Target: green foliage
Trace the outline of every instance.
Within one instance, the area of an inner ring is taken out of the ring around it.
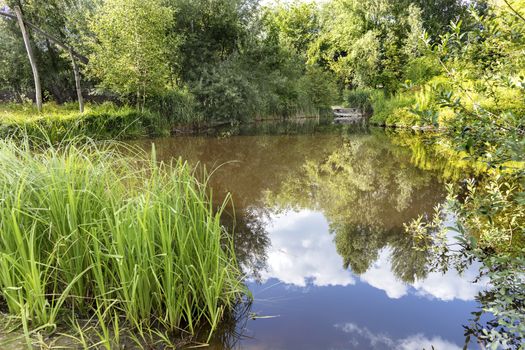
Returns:
[[[381,93],[373,95],[372,102],[372,106],[374,113],[370,121],[375,124],[380,125],[397,125],[412,126],[418,119],[416,115],[409,111],[414,104],[416,99],[411,94],[401,93],[398,94],[389,98]]]
[[[472,10],[466,26],[461,21],[451,24],[450,31],[441,37],[441,42],[432,47],[434,56],[446,72],[446,82],[441,89],[433,91],[433,96],[421,111],[433,109],[453,111],[453,117],[447,123],[454,147],[465,154],[466,158],[484,164],[485,171],[481,176],[466,181],[465,189],[450,185],[449,201],[444,211],[439,209],[434,219],[429,222],[418,220],[409,227],[426,246],[434,247],[435,261],[442,264],[433,268],[446,268],[452,260],[460,271],[476,259],[481,262],[480,276],[486,276],[489,280],[489,287],[479,295],[481,310],[474,313],[472,324],[467,328],[466,337],[475,336],[483,346],[495,349],[499,347],[521,349],[525,332],[525,313],[523,301],[525,286],[524,281],[525,213],[524,209],[525,177],[524,151],[525,147],[524,91],[522,81],[523,58],[515,54],[524,48],[525,20],[510,2],[490,6],[482,13]],[[448,228],[444,227],[443,221],[446,214],[453,214],[457,221],[453,229],[459,233],[458,241],[459,249],[453,249],[445,239]],[[494,319],[485,322],[482,317],[486,314]]]
[[[108,102],[100,105],[87,105],[83,114],[78,113],[78,105],[73,103],[58,106],[52,103],[47,103],[43,114],[38,114],[35,107],[31,105],[7,104],[0,105],[0,136],[5,137],[13,137],[20,138],[28,135],[34,140],[49,141],[53,143],[84,136],[96,139],[125,139],[155,135],[165,134],[168,129],[168,122],[163,120],[159,115],[148,111],[141,112],[128,106],[118,107]]]
[[[198,81],[203,70],[208,70],[209,66],[220,65],[222,61],[227,60],[230,55],[238,53],[248,35],[248,27],[252,21],[252,1],[234,0],[169,0],[165,3],[175,15],[172,22],[168,23],[169,29],[170,47],[168,47],[171,70],[175,73],[175,78],[180,76],[185,83]]]
[[[128,103],[135,103],[144,112],[147,104],[165,120],[189,123],[244,120],[269,115],[315,114],[333,103],[344,89],[366,88],[383,89],[390,95],[398,91],[403,80],[408,79],[418,85],[435,74],[433,62],[423,58],[421,36],[429,26],[431,36],[463,8],[456,0],[441,0],[431,5],[421,1],[365,0],[333,0],[323,4],[299,1],[258,7],[257,0],[158,0],[134,1],[112,0],[72,2],[67,0],[51,0],[44,3],[24,1],[20,4],[27,19],[91,59],[84,69],[84,93],[115,94]],[[3,71],[0,90],[7,91],[7,98],[20,100],[32,94],[30,75],[16,22],[3,18],[0,33],[5,50],[0,55]],[[62,102],[75,99],[74,87],[68,54],[41,36],[32,34],[47,100]],[[339,90],[336,94],[332,76],[336,78]],[[482,58],[498,51],[490,49]],[[6,1],[11,8],[18,2]],[[319,84],[319,91],[314,91],[315,84]]]
[[[344,100],[347,105],[352,108],[359,108],[367,114],[373,114],[372,100],[377,97],[373,97],[377,95],[382,95],[381,91],[370,89],[356,89],[352,90],[344,90]]]
[[[480,262],[479,278],[487,281],[488,287],[477,296],[481,309],[472,312],[471,324],[465,327],[466,345],[473,336],[485,347],[493,349],[503,348],[521,349],[524,335],[525,309],[523,302],[525,295],[525,276],[523,272],[524,261],[523,236],[523,212],[518,202],[518,208],[522,213],[516,217],[516,208],[506,196],[512,195],[512,191],[508,191],[509,184],[496,179],[499,184],[494,188],[492,179],[486,182],[487,188],[470,182],[466,205],[458,199],[456,190],[450,185],[449,190],[449,200],[445,208],[438,207],[433,218],[428,220],[418,219],[407,225],[406,229],[416,237],[415,249],[425,251],[431,255],[429,268],[433,271],[446,271],[452,267],[461,272],[468,268],[474,261]],[[453,228],[445,224],[445,217],[452,212],[459,220]],[[450,242],[447,238],[451,230],[459,234],[456,238],[456,242]],[[484,227],[477,225],[473,227],[473,223],[481,224],[480,220],[484,221]],[[494,215],[500,217],[493,222],[489,221]],[[512,237],[512,230],[522,237]]]
[[[166,33],[172,15],[170,9],[164,6],[161,0],[106,0],[91,23],[91,29],[96,37],[92,45],[89,67],[91,73],[101,81],[101,86],[114,91],[124,96],[136,94],[136,105],[144,107],[146,97],[163,89],[167,83],[168,67],[166,63],[166,46],[167,42]]]
[[[184,89],[169,90],[161,94],[157,94],[148,99],[146,106],[148,110],[152,111],[154,113],[171,128],[175,125],[183,124],[188,125],[201,122],[204,118],[198,111],[198,105],[194,95],[190,92],[188,88],[182,88]]]
[[[422,33],[423,27],[420,12],[416,6],[403,6],[397,2],[386,0],[369,0],[365,1],[345,0],[334,0],[329,2],[323,7],[321,33],[308,49],[309,62],[314,62],[333,71],[342,83],[352,88],[358,87],[383,88],[389,93],[396,91],[403,72],[402,68],[407,60],[407,56],[416,54],[419,50],[418,36]]]
[[[192,91],[198,100],[202,115],[208,120],[228,121],[232,122],[244,121],[249,119],[257,113],[257,94],[256,87],[251,82],[248,74],[239,66],[237,61],[233,60],[229,60],[218,66],[210,66],[209,69],[203,71],[200,79],[192,87]]]
[[[22,42],[9,33],[8,24],[5,20],[0,20],[0,91],[11,92],[14,96],[17,102],[23,102],[23,88],[30,84],[29,63],[26,57],[23,44]]]
[[[428,56],[421,56],[423,57],[412,58],[407,64],[404,75],[405,79],[409,81],[410,84],[418,85],[422,85],[441,73],[441,68],[438,61],[433,58]]]
[[[451,22],[463,17],[467,9],[464,2],[460,0],[443,0],[437,1],[415,0],[410,2],[421,9],[421,15],[422,19],[425,24],[425,29],[432,37],[437,39],[447,28]],[[484,0],[479,1],[472,1],[473,5],[483,4]]]
[[[300,107],[306,108],[310,106],[314,108],[328,109],[339,100],[339,93],[335,77],[331,72],[325,71],[316,66],[308,66],[305,74],[301,78],[298,83],[298,90],[300,95],[298,101]]]
[[[319,13],[317,5],[313,2],[302,2],[297,0],[291,3],[278,3],[276,6],[267,8],[265,14],[266,26],[270,28],[276,32],[282,45],[293,48],[295,51],[304,55],[308,46],[316,39],[320,32]]]
[[[2,240],[0,244],[0,295],[11,315],[19,320],[25,330],[29,327],[41,332],[52,331],[58,326],[93,317],[99,321],[99,328],[118,327],[118,321],[132,328],[137,339],[144,339],[150,326],[173,331],[180,328],[194,334],[199,326],[208,325],[212,333],[221,320],[245,292],[230,240],[219,220],[225,204],[215,209],[205,183],[198,182],[193,175],[194,170],[180,160],[170,164],[157,163],[154,153],[149,161],[132,149],[125,150],[131,158],[117,153],[113,147],[99,148],[89,141],[82,146],[63,142],[58,149],[51,147],[30,149],[26,141],[21,146],[9,141],[0,141],[0,188],[2,200],[0,204]]]

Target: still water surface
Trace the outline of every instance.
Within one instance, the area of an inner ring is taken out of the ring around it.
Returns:
[[[165,138],[135,142],[147,150],[154,141],[158,158],[166,161],[179,157],[214,171],[211,181],[214,199],[218,202],[231,192],[235,209],[225,224],[234,226],[237,255],[247,275],[248,285],[255,298],[248,315],[237,324],[237,332],[243,336],[233,338],[234,349],[432,349],[461,349],[464,344],[463,328],[477,305],[474,299],[481,286],[472,283],[477,274],[474,268],[460,276],[452,270],[444,275],[426,271],[426,253],[412,250],[413,241],[409,234],[405,233],[403,224],[421,215],[431,214],[434,206],[444,201],[445,195],[441,173],[418,169],[411,150],[394,144],[393,138],[380,129],[359,130],[306,123],[273,125],[241,130],[240,135],[230,137],[204,136]],[[214,347],[219,349],[232,346],[222,343]]]

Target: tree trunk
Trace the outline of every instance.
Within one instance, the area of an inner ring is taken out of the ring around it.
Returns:
[[[81,79],[79,69],[75,59],[75,57],[71,49],[69,52],[71,57],[74,74],[75,80],[76,89],[79,106],[80,113],[84,113],[84,104],[81,87]]]
[[[33,53],[28,33],[27,32],[24,23],[21,10],[19,6],[15,6],[14,8],[17,18],[19,26],[23,36],[24,42],[28,56],[31,66],[34,79],[35,89],[35,98],[38,111],[41,112],[42,110],[42,94],[40,80],[39,76],[35,57]]]

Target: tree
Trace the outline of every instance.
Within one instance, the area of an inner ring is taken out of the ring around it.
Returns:
[[[125,96],[135,95],[136,108],[144,108],[147,96],[164,89],[167,83],[168,71],[166,52],[167,31],[172,19],[172,13],[170,9],[164,6],[162,0],[106,0],[91,23],[91,28],[95,36],[90,57],[89,70],[96,78],[100,79],[100,86],[111,90]]]
[[[272,27],[277,31],[280,42],[293,48],[299,53],[304,55],[309,45],[316,39],[320,32],[319,11],[317,4],[313,2],[299,2],[297,0],[290,4],[278,4],[277,6],[268,8],[264,10],[265,21],[267,27]]]
[[[15,22],[12,20],[7,21],[0,18],[0,91],[7,92],[15,98],[18,102],[22,102],[24,94],[30,85],[31,69],[28,61],[23,42],[20,38],[20,33],[17,37],[11,33],[8,22]]]
[[[168,0],[166,4],[177,14],[169,28],[171,44],[170,53],[170,62],[172,70],[185,81],[195,81],[199,79],[203,70],[209,70],[209,65],[221,64],[222,61],[228,60],[229,56],[239,51],[247,35],[247,28],[252,20],[253,7],[250,1],[242,0]]]
[[[460,0],[441,0],[437,1],[419,0],[409,0],[404,2],[404,6],[410,6],[410,4],[418,6],[421,10],[422,18],[425,24],[425,28],[434,39],[444,32],[445,32],[448,26],[451,22],[463,17],[467,8],[463,3],[473,3],[477,1],[464,2]]]
[[[70,69],[68,59],[72,59],[72,65],[75,81],[77,95],[81,113],[83,109],[83,100],[80,85],[80,70],[76,60],[87,64],[87,58],[79,53],[74,46],[79,44],[78,40],[70,40],[76,31],[71,29],[70,15],[75,7],[67,0],[51,0],[43,2],[38,1],[10,1],[0,9],[0,15],[6,20],[0,29],[7,43],[19,37],[20,27],[24,27],[24,43],[29,45],[28,49],[30,53],[31,68],[38,73],[39,78],[35,82],[42,80],[42,86],[47,88],[46,94],[60,102],[70,98]],[[85,9],[91,2],[85,0],[80,8]],[[6,64],[18,66],[19,62],[12,61]],[[14,9],[17,14],[13,14],[10,8]],[[15,21],[19,23],[17,27],[13,25]],[[21,86],[17,84],[17,89],[22,90]],[[42,97],[37,97],[37,105],[40,99]],[[27,34],[33,33],[31,37]],[[34,90],[44,90],[40,88]],[[37,92],[37,96],[42,95]]]
[[[316,63],[333,71],[344,85],[351,87],[389,87],[392,81],[399,80],[403,59],[399,57],[403,38],[405,34],[403,16],[405,10],[397,7],[394,2],[387,0],[367,0],[363,1],[351,0],[333,0],[324,7],[322,13],[322,28],[321,33],[308,49],[309,63]]]
[[[24,42],[33,74],[35,90],[35,99],[38,111],[38,112],[42,112],[42,93],[40,79],[36,59],[34,55],[28,33],[25,26],[23,17],[22,12],[19,6],[15,6],[15,11],[17,19],[18,24],[23,37]]]

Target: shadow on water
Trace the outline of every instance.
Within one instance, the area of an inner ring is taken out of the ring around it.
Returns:
[[[457,174],[446,155],[428,151],[424,140],[412,134],[390,135],[381,129],[365,129],[348,126],[338,127],[314,120],[306,120],[299,123],[266,123],[220,132],[214,137],[179,137],[154,140],[158,158],[167,161],[176,156],[214,170],[210,182],[215,200],[219,203],[228,193],[232,194],[234,205],[224,219],[224,225],[234,232],[237,257],[247,276],[247,283],[254,296],[253,304],[232,317],[215,339],[212,348],[273,349],[354,349],[418,349],[435,347],[439,349],[460,349],[463,341],[462,327],[476,303],[475,296],[481,287],[473,283],[475,271],[467,271],[461,276],[453,272],[442,275],[427,271],[428,253],[415,250],[413,238],[404,231],[404,224],[421,215],[431,215],[435,206],[445,200],[443,181],[453,179]],[[149,150],[151,139],[134,143]]]

